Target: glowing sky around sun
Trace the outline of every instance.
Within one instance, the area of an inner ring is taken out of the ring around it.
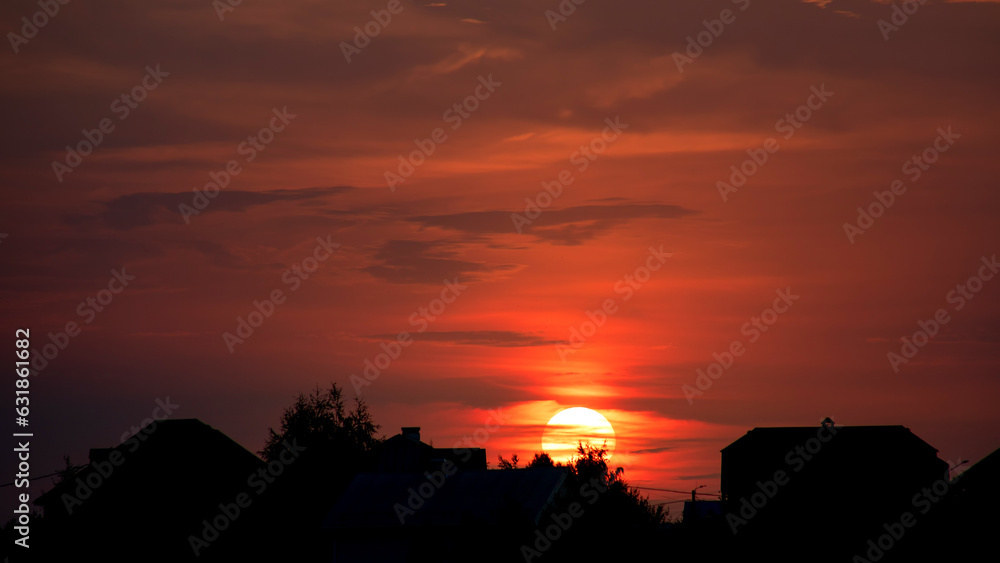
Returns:
[[[578,455],[578,445],[605,448],[612,457],[615,449],[615,437],[613,427],[605,417],[596,411],[582,407],[574,407],[559,412],[549,420],[542,437],[541,449],[550,455],[553,460],[559,463],[569,462],[574,457]]]
[[[1000,5],[987,2],[926,3],[886,42],[876,22],[892,14],[887,2],[837,0],[827,3],[756,0],[680,73],[672,55],[732,2],[672,1],[586,2],[554,30],[543,14],[556,1],[411,3],[348,64],[341,49],[385,2],[290,2],[243,3],[220,22],[210,2],[69,4],[18,53],[0,53],[6,133],[0,140],[2,316],[8,329],[31,326],[39,347],[73,321],[82,329],[36,378],[38,433],[49,437],[36,456],[38,471],[60,469],[64,453],[82,463],[89,448],[111,446],[168,395],[182,417],[200,418],[255,452],[296,394],[336,381],[353,400],[356,380],[385,436],[414,425],[440,448],[468,437],[487,450],[491,464],[516,452],[523,461],[540,451],[549,420],[563,409],[584,406],[605,416],[614,430],[614,459],[634,484],[682,490],[718,490],[720,450],[755,426],[817,425],[828,415],[841,424],[904,424],[948,457],[977,460],[999,446],[1000,280],[988,281],[961,311],[952,311],[945,296],[1000,248],[996,159]],[[942,306],[952,319],[896,374],[886,357]],[[58,182],[51,165],[107,117],[116,125],[91,155]],[[898,179],[908,187],[852,244],[843,228]],[[234,159],[242,170],[187,224],[178,210]],[[156,64],[170,74],[123,120],[110,107]],[[392,191],[384,177],[440,128],[448,137]],[[136,278],[89,322],[77,310],[123,268]],[[949,127],[961,136],[916,180],[902,168]],[[744,351],[692,402],[683,391],[738,341]],[[295,115],[250,162],[242,144],[284,109]],[[721,198],[718,184],[767,147],[779,146],[737,190]],[[285,299],[237,345],[222,340],[273,296],[277,289]],[[801,297],[765,329],[742,329],[770,308],[785,288]],[[7,3],[0,11],[11,30],[34,3]],[[339,245],[328,259],[309,264],[319,238]],[[478,91],[481,96],[457,129],[454,107]],[[811,103],[808,118],[787,137],[788,115]],[[534,218],[519,230],[511,214]]]

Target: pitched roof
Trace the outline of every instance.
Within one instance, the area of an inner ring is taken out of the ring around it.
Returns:
[[[910,447],[935,455],[938,450],[914,434],[907,428],[901,425],[886,425],[884,426],[851,426],[835,427],[838,444],[848,443],[891,444]],[[795,447],[816,436],[821,427],[758,427],[750,430],[743,436],[722,449],[723,453],[735,452],[744,448]]]
[[[1000,449],[997,449],[982,459],[958,476],[956,483],[962,490],[972,490],[979,494],[991,494],[995,497],[1000,491]]]
[[[245,480],[247,475],[263,465],[262,460],[220,431],[197,419],[168,419],[153,422],[120,444],[110,448],[94,448],[90,450],[91,463],[80,470],[74,478],[57,483],[53,488],[35,499],[35,504],[43,507],[49,504],[61,506],[60,496],[64,492],[68,492],[77,487],[77,478],[84,478],[95,469],[95,463],[108,460],[112,452],[118,451],[122,460],[120,468],[116,466],[108,481],[117,482],[124,476],[123,485],[127,481],[129,486],[139,483],[154,487],[157,479],[169,477],[169,473],[183,469],[187,473],[198,463],[208,464],[201,472],[204,478],[211,481]]]

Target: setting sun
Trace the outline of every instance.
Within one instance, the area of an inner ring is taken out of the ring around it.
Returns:
[[[549,420],[543,433],[542,442],[542,449],[555,461],[561,463],[568,462],[576,454],[579,443],[589,444],[598,447],[605,446],[610,456],[614,451],[616,442],[614,429],[609,421],[599,412],[583,407],[575,407],[560,411]]]

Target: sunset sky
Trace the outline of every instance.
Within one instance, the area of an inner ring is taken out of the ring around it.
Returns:
[[[386,436],[420,425],[423,440],[445,448],[478,431],[490,460],[540,451],[545,422],[565,407],[586,407],[602,413],[616,430],[615,462],[634,486],[718,492],[720,450],[755,426],[812,426],[829,416],[839,425],[902,424],[940,450],[940,459],[976,461],[1000,446],[1000,282],[989,265],[1000,249],[997,176],[1000,3],[926,1],[901,22],[886,0],[570,2],[547,1],[345,2],[244,0],[240,5],[185,0],[159,3],[69,2],[24,41],[10,38],[0,57],[5,133],[0,141],[2,316],[10,351],[16,328],[30,328],[32,348],[39,352],[72,321],[83,328],[31,380],[32,476],[60,469],[65,453],[81,464],[89,448],[115,445],[165,398],[179,406],[172,418],[199,418],[255,452],[297,394],[335,381],[352,401],[359,388]],[[17,0],[0,7],[0,30],[20,35],[39,5]],[[903,343],[943,309],[947,319],[907,360]],[[250,335],[238,326],[277,292],[281,297]],[[733,348],[743,351],[714,379],[698,375]],[[373,378],[364,369],[385,350],[399,353]],[[210,197],[195,194],[215,178],[226,184]],[[656,503],[684,497],[650,490]]]

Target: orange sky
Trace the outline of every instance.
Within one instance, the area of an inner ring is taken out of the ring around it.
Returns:
[[[362,390],[386,436],[413,424],[439,448],[474,434],[497,408],[508,418],[482,442],[490,458],[538,452],[544,423],[560,409],[582,405],[603,413],[617,430],[616,458],[634,485],[718,491],[719,450],[754,426],[815,425],[828,415],[841,425],[904,424],[940,450],[942,459],[979,459],[1000,445],[997,367],[1000,356],[1000,280],[985,282],[960,310],[948,295],[1000,249],[996,176],[999,6],[986,2],[927,2],[886,35],[877,22],[892,19],[892,4],[859,0],[820,2],[584,2],[562,20],[545,16],[559,2],[402,2],[380,33],[346,59],[343,46],[389,2],[245,2],[219,17],[210,1],[151,6],[117,2],[67,4],[25,43],[0,52],[5,132],[1,142],[3,318],[8,331],[29,326],[38,349],[71,321],[83,327],[32,381],[39,473],[60,467],[63,453],[84,461],[88,448],[109,445],[166,396],[181,406],[175,417],[198,417],[255,451],[297,393],[334,381],[354,396],[352,379],[404,330],[414,339]],[[897,372],[887,357],[941,308],[950,318]],[[229,346],[223,337],[277,289],[285,297],[250,337]],[[744,352],[691,403],[683,391],[736,341]],[[180,209],[232,160],[240,169],[197,215]],[[898,179],[900,192],[864,232],[850,238],[843,227],[888,192]],[[136,277],[99,312],[79,312],[123,268]],[[52,169],[76,146],[103,124],[109,132],[70,172]],[[745,325],[772,307],[781,289],[798,296],[756,339]],[[0,7],[6,29],[17,34],[38,5],[20,0]],[[420,146],[434,149],[390,190],[385,175]],[[678,70],[677,55],[701,34],[707,45]],[[573,334],[603,307],[606,320],[581,342]],[[527,226],[510,215],[526,215],[526,198],[544,207]],[[754,171],[732,192],[732,166]],[[259,149],[245,141],[271,126]],[[340,246],[316,254],[317,237]],[[117,101],[138,87],[142,102]],[[286,271],[314,267],[307,279]],[[448,279],[463,287],[442,295]],[[657,502],[680,496],[654,492]]]

